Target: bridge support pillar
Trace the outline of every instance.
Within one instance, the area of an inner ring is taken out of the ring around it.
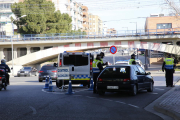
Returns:
[[[31,47],[29,46],[25,47],[27,48],[27,55],[31,53],[30,50]]]
[[[3,59],[4,59],[3,48],[0,48],[0,60]]]

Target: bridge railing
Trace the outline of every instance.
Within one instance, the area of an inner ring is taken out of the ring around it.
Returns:
[[[18,36],[19,35],[8,36],[0,35],[0,42],[11,42],[11,40],[14,41],[37,41],[54,40],[73,40],[90,39],[99,39],[116,38],[125,38],[129,37],[141,39],[148,38],[152,37],[152,36],[156,38],[161,38],[169,36],[170,37],[174,37],[178,35],[180,35],[180,28],[172,28],[170,29],[145,29],[147,30],[142,29],[135,31],[137,30],[122,30],[110,32],[91,32],[87,33],[83,32],[67,33],[61,33],[43,34],[26,34]]]

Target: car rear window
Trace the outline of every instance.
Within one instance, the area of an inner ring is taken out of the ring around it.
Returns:
[[[63,63],[65,65],[70,65],[79,66],[83,66],[88,65],[88,56],[76,55],[67,55],[69,56],[64,56]]]
[[[57,67],[52,66],[44,66],[40,69],[47,70],[57,69],[55,68]]]
[[[27,70],[31,69],[31,67],[24,67],[23,70]]]
[[[128,66],[123,66],[119,67],[114,67],[106,68],[102,73],[100,76],[102,78],[129,78],[130,76],[130,67]]]

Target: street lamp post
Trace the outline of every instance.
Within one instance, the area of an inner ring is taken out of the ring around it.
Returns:
[[[129,22],[132,23],[136,23],[136,36],[137,34],[137,22]]]
[[[13,69],[14,65],[13,61],[14,55],[13,50],[13,46],[12,35],[14,36],[14,23],[13,25],[14,20],[11,21],[12,28],[12,32],[13,32],[11,35],[11,42],[12,56],[12,77],[14,74],[14,70]],[[20,18],[26,17],[26,15],[24,15],[16,19],[17,20]]]

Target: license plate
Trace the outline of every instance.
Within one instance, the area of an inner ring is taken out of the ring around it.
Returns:
[[[119,89],[119,86],[107,86],[107,89]]]

